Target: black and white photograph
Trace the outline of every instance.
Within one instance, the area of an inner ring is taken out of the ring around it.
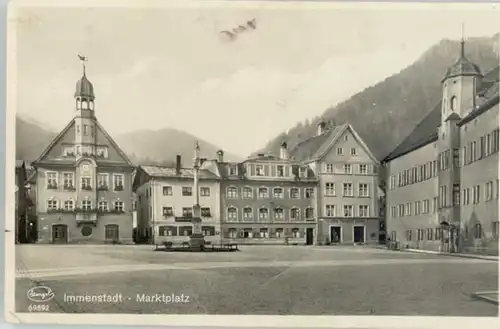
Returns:
[[[491,4],[311,2],[289,1],[21,1],[9,4],[7,50],[6,299],[7,321],[24,323],[190,325],[322,327],[351,324],[398,327],[497,326],[499,314],[499,155],[500,9]]]

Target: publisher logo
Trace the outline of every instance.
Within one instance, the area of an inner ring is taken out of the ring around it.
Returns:
[[[37,286],[39,287],[34,287],[28,290],[27,294],[27,298],[32,301],[35,302],[46,302],[50,300],[55,296],[53,292],[49,287],[43,286]]]

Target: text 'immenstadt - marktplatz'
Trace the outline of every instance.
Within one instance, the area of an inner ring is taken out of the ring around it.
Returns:
[[[64,302],[69,303],[121,303],[125,301],[131,301],[135,299],[129,296],[124,296],[120,293],[111,294],[107,293],[101,294],[64,294]],[[149,294],[143,293],[141,294],[136,294],[135,301],[139,303],[154,303],[175,304],[190,303],[190,296],[183,294],[163,294],[165,293]]]

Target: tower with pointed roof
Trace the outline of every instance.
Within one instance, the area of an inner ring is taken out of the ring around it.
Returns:
[[[132,227],[133,223],[132,210],[133,199],[132,190],[132,176],[134,166],[112,138],[100,124],[95,115],[95,102],[94,86],[87,77],[84,64],[82,77],[76,82],[74,117],[67,125],[53,140],[33,164],[36,170],[38,233],[39,243],[73,243],[132,242]],[[87,57],[79,56],[81,61],[85,61]]]

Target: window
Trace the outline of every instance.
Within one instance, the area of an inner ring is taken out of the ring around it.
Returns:
[[[352,174],[352,168],[351,164],[345,164],[343,165],[344,169],[344,173],[347,174]]]
[[[356,156],[357,154],[357,148],[351,148],[351,154],[352,156]]]
[[[236,229],[231,229],[231,227],[228,231],[228,237],[231,238],[237,238],[238,234],[238,233]]]
[[[262,187],[258,189],[258,197],[261,198],[268,198],[269,196],[268,188]]]
[[[233,198],[231,199],[237,198],[237,188],[235,187],[228,187],[226,191],[226,194],[228,198]]]
[[[69,211],[73,210],[74,208],[74,204],[73,200],[65,200],[64,203],[64,210]]]
[[[476,145],[476,141],[472,141],[470,147],[471,145],[470,156],[470,162],[476,161],[477,159]]]
[[[305,198],[308,199],[314,198],[314,188],[306,188],[305,191]]]
[[[367,205],[359,205],[359,217],[369,217],[369,206]]]
[[[401,205],[398,205],[398,213],[400,217],[404,217],[405,215],[405,209],[403,204],[399,204]]]
[[[261,228],[259,232],[260,237],[263,238],[267,238],[269,237],[269,233],[267,228]]]
[[[473,204],[479,204],[480,200],[480,185],[475,185],[473,189]]]
[[[192,207],[183,207],[182,210],[182,216],[188,218],[192,218],[193,216],[193,211]]]
[[[450,100],[450,107],[451,111],[455,111],[457,108],[457,100],[456,96],[452,96],[452,98]]]
[[[297,228],[293,228],[292,231],[292,237],[295,238],[301,238],[302,234],[300,230]]]
[[[124,205],[123,201],[118,200],[114,202],[114,210],[117,212],[124,212]]]
[[[470,202],[470,189],[468,188],[464,189],[463,190],[463,203],[464,205],[468,205]]]
[[[162,188],[163,196],[172,196],[173,194],[173,190],[172,186],[163,186]]]
[[[405,233],[406,241],[411,241],[412,239],[412,231],[410,230],[406,230]]]
[[[499,238],[499,221],[494,221],[496,222],[492,222],[492,235],[495,240],[498,240]]]
[[[244,220],[253,220],[253,209],[250,207],[245,207],[243,210],[243,216]]]
[[[325,216],[328,217],[332,217],[336,216],[335,211],[335,205],[334,205],[329,204],[325,205]]]
[[[211,209],[208,207],[201,207],[201,217],[211,217]]]
[[[283,208],[279,207],[276,207],[274,210],[274,219],[277,220],[283,220]]]
[[[283,188],[274,188],[273,191],[273,197],[277,199],[281,199],[284,198],[284,192]]]
[[[165,205],[162,209],[162,215],[166,217],[170,217],[174,216],[173,207],[165,207]]]
[[[159,226],[158,229],[158,235],[161,236],[172,236],[173,234],[171,227],[165,226]]]
[[[427,239],[428,241],[432,241],[433,239],[433,229],[431,228],[429,228],[425,231],[427,231]]]
[[[352,217],[354,216],[353,211],[353,206],[351,205],[344,205],[344,217]]]
[[[227,218],[229,221],[233,221],[237,220],[237,209],[234,207],[229,207],[227,210]]]
[[[237,166],[235,165],[230,165],[229,168],[229,176],[237,176]]]
[[[264,169],[263,165],[257,165],[255,166],[256,172],[256,176],[264,176]]]
[[[415,201],[414,207],[415,209],[415,215],[419,215],[421,211],[421,201]]]
[[[435,236],[434,234],[435,240],[441,240],[442,238],[442,232],[441,228],[435,228]]]
[[[124,189],[124,175],[122,174],[115,174],[114,173],[113,178],[114,191],[123,191]]]
[[[343,155],[343,148],[337,148],[337,155]]]
[[[253,197],[253,189],[250,187],[244,187],[243,190],[242,195],[243,193],[243,198],[248,199],[252,199]]]
[[[83,133],[84,135],[88,135],[88,125],[83,125]]]
[[[362,174],[366,174],[368,173],[367,166],[366,164],[360,164],[359,167],[359,173]],[[393,178],[392,176],[391,178]]]
[[[284,230],[281,228],[277,228],[275,231],[275,236],[276,238],[280,238],[284,237]]]
[[[182,195],[185,196],[192,196],[192,187],[182,187]]]
[[[284,166],[282,165],[278,165],[276,166],[277,176],[280,177],[284,177]]]
[[[108,211],[108,202],[103,200],[100,200],[98,203],[98,211],[100,212],[104,212]]]
[[[201,187],[200,190],[200,196],[203,197],[209,197],[210,195],[210,188],[208,187]]]
[[[264,220],[268,220],[269,216],[269,210],[266,208],[260,208],[259,211],[259,220],[264,221]]]
[[[102,191],[103,190],[108,190],[109,182],[108,183],[109,175],[107,174],[102,173],[98,174],[98,189]]]
[[[360,183],[359,186],[359,196],[362,197],[368,197],[369,195],[368,184],[366,183]]]
[[[299,220],[300,218],[300,209],[296,208],[292,208],[290,211],[290,216],[291,220]]]
[[[57,173],[55,172],[48,172],[46,173],[47,189],[57,189],[58,184],[57,177]]]
[[[343,183],[343,196],[348,197],[352,197],[353,195],[353,184],[351,183]]]
[[[307,176],[307,168],[305,167],[301,167],[299,170],[299,176],[302,178],[306,178]]]
[[[92,202],[89,200],[84,200],[81,202],[82,206],[82,210],[87,211],[91,210],[92,206]]]
[[[424,230],[422,229],[417,229],[417,240],[420,241],[424,240]]]
[[[448,186],[444,185],[439,188],[439,207],[441,208],[446,207],[448,203],[447,200],[447,187]]]
[[[436,213],[438,208],[438,197],[434,197],[433,200],[433,213]]]
[[[81,180],[81,189],[84,190],[92,190],[91,183],[91,178],[89,177],[82,177]]]
[[[290,188],[290,198],[293,199],[299,199],[300,197],[300,192],[299,188]]]
[[[63,173],[63,185],[64,189],[69,190],[73,190],[74,188],[74,174],[72,173]]]
[[[58,202],[59,201],[51,199],[53,200],[48,200],[47,203],[47,211],[53,211],[58,209]]]
[[[335,196],[336,194],[335,187],[335,183],[325,183],[325,196]]]
[[[460,193],[460,185],[458,184],[453,184],[453,204],[456,205],[460,205],[461,198]]]
[[[481,239],[482,237],[482,228],[480,223],[476,223],[474,227],[474,238],[477,239]]]
[[[487,182],[485,186],[485,201],[489,201],[493,199],[493,181],[489,181],[491,182]]]
[[[305,209],[305,217],[306,221],[308,219],[313,219],[314,217],[314,209],[311,207],[309,207]]]
[[[327,164],[326,163],[325,168],[326,173],[334,173],[334,165],[332,164]]]
[[[407,216],[411,216],[412,214],[412,204],[413,203],[409,202],[407,203],[406,204],[406,208],[405,213]]]
[[[423,214],[428,214],[430,210],[430,201],[431,200],[427,199],[423,201]]]

